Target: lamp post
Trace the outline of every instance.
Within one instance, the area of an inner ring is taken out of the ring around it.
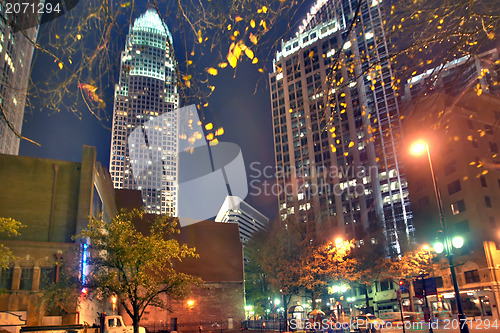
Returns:
[[[462,302],[460,296],[460,291],[457,279],[453,255],[453,248],[447,232],[447,227],[444,215],[440,192],[438,186],[432,163],[430,151],[428,144],[422,141],[419,141],[413,145],[411,150],[414,155],[420,155],[425,152],[426,152],[434,188],[434,190],[438,207],[441,226],[443,234],[444,248],[449,264],[451,273],[451,277],[454,289],[460,324],[460,333],[469,333],[469,329],[467,324],[467,320],[463,310]]]

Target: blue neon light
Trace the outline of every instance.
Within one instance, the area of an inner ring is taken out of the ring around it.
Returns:
[[[87,268],[88,245],[85,243],[83,244],[82,259],[81,275],[82,279],[82,285],[85,285],[86,282]]]

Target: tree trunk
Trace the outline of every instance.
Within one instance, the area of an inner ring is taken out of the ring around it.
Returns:
[[[132,319],[133,319],[133,323],[134,333],[139,333],[139,323],[140,319],[139,315],[139,311],[138,309],[134,309],[134,315]]]

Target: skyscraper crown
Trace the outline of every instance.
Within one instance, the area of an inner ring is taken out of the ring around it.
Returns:
[[[135,20],[132,29],[135,31],[147,31],[152,30],[157,33],[167,36],[171,37],[170,33],[166,25],[161,19],[156,10],[152,9],[148,9],[148,10]]]

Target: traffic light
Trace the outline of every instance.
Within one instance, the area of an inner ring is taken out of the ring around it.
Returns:
[[[404,290],[405,288],[405,281],[406,280],[403,279],[399,280],[399,282],[400,290]]]

